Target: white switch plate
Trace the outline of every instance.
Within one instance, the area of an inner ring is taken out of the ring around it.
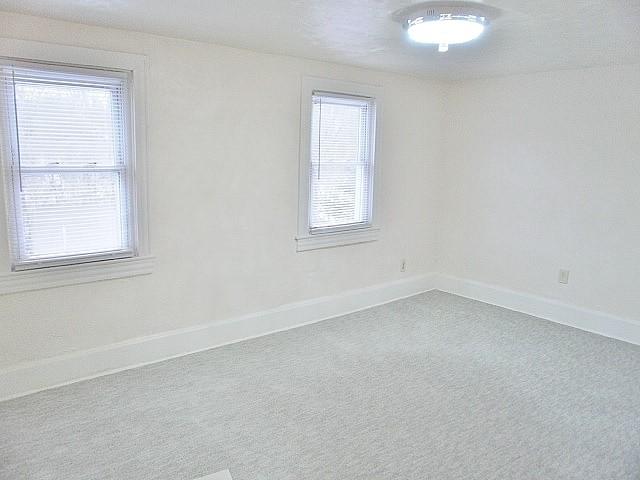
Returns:
[[[226,471],[221,471],[216,473],[195,479],[193,480],[232,480],[231,474],[230,474],[229,470],[224,470]]]
[[[559,275],[559,283],[564,284],[568,284],[569,282],[569,277],[570,271],[568,270],[560,270]]]

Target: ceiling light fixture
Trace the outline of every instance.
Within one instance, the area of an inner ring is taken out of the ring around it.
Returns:
[[[489,23],[489,19],[497,16],[497,9],[481,4],[470,2],[437,2],[426,2],[410,6],[394,13],[393,18],[400,22],[407,31],[409,38],[418,43],[438,45],[438,52],[447,52],[450,45],[466,43],[476,39],[481,35]]]

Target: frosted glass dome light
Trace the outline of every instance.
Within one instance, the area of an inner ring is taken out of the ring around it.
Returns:
[[[474,40],[482,34],[489,22],[489,14],[495,13],[496,9],[480,4],[469,2],[427,2],[408,7],[395,13],[394,18],[402,23],[407,32],[410,39],[417,43],[438,45],[440,53],[448,51],[450,45],[466,43]]]
[[[477,17],[469,17],[469,19],[443,19],[422,21],[415,23],[408,27],[408,34],[411,39],[417,43],[434,44],[439,45],[439,51],[448,51],[448,45],[466,43],[472,41],[481,35],[485,28],[483,23],[476,21]]]

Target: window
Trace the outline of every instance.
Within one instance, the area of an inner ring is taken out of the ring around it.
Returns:
[[[300,211],[298,239],[298,251],[376,240],[377,231],[373,222],[375,164],[374,160],[376,124],[379,100],[376,91],[370,87],[327,81],[309,79],[303,87],[303,132],[301,145],[300,190]]]
[[[2,80],[5,142],[8,152],[8,174],[10,198],[9,226],[13,266],[16,270],[110,258],[132,257],[136,252],[135,229],[132,222],[133,202],[129,124],[129,79],[126,73],[55,67],[32,64],[15,63],[2,66]]]
[[[25,64],[2,66],[2,79],[5,143],[10,155],[8,160],[10,201],[11,208],[9,224],[14,270],[97,259],[133,256],[135,251],[134,231],[131,225],[132,202],[128,124],[128,77],[122,73],[59,68]]]
[[[0,294],[151,273],[154,262],[148,251],[148,231],[146,217],[146,187],[145,82],[146,60],[143,56],[13,40],[0,44],[0,114],[2,166],[3,180],[0,184],[7,209],[1,210],[0,237]]]

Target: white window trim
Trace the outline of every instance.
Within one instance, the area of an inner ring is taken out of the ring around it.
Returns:
[[[137,236],[137,255],[128,258],[101,260],[71,265],[57,266],[12,272],[7,224],[10,192],[5,192],[8,182],[2,182],[0,188],[5,199],[5,208],[0,209],[0,241],[3,245],[0,249],[0,294],[97,281],[152,273],[155,258],[150,255],[148,216],[147,131],[146,81],[148,65],[146,56],[140,55],[12,39],[0,39],[0,56],[13,59],[103,69],[128,71],[132,73],[132,82],[130,86],[132,95],[132,103],[131,110],[133,123],[132,150],[133,155],[131,167],[134,181],[134,200],[135,224]]]
[[[380,227],[377,222],[377,209],[380,180],[380,162],[381,156],[380,139],[382,111],[382,90],[380,86],[315,77],[303,77],[301,92],[301,121],[300,136],[299,169],[298,228],[296,239],[298,252],[356,244],[375,241],[379,238]],[[323,233],[310,233],[309,219],[309,186],[311,145],[312,97],[314,91],[323,91],[346,95],[369,97],[374,98],[376,106],[375,139],[374,151],[375,153],[373,179],[371,223],[365,227],[359,226],[342,230]]]
[[[108,260],[93,262],[13,272],[0,275],[0,294],[7,294],[62,286],[80,284],[148,274],[152,273],[156,259],[150,256]]]

